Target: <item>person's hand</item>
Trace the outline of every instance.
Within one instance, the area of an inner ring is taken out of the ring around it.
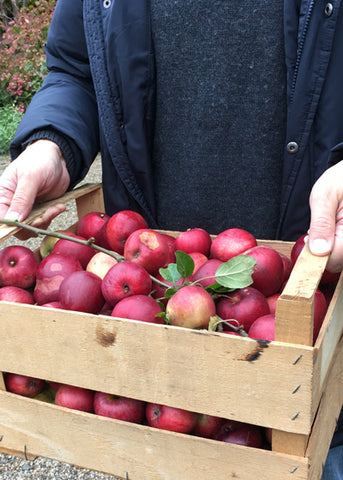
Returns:
[[[339,272],[343,270],[343,160],[337,164],[324,172],[314,185],[310,197],[311,219],[308,242],[311,253],[321,256],[326,255],[330,253],[327,269],[333,272]]]
[[[51,200],[59,197],[66,191],[70,183],[70,179],[64,159],[59,148],[55,143],[44,139],[35,142],[26,148],[24,152],[7,167],[0,178],[0,218],[5,218],[15,220],[22,221],[29,215],[36,200],[41,201]],[[34,226],[44,228],[50,223],[53,218],[65,210],[65,205],[59,204],[45,211],[41,218],[34,222]]]

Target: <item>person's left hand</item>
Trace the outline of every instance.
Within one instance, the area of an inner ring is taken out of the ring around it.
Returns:
[[[308,239],[310,251],[316,255],[322,256],[330,253],[327,269],[332,272],[339,272],[343,270],[343,161],[341,161],[324,172],[314,185],[310,197],[311,219]]]

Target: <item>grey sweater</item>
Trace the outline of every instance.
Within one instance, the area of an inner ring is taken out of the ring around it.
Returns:
[[[157,112],[153,162],[160,227],[173,229],[179,222],[180,210],[184,219],[182,229],[201,226],[213,234],[230,227],[245,228],[260,238],[274,238],[278,219],[281,178],[281,166],[286,115],[284,50],[283,43],[283,0],[276,0],[272,5],[264,0],[233,2],[226,0],[151,0],[151,12],[157,75]]]

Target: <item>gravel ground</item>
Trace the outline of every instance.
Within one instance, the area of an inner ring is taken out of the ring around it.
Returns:
[[[55,461],[38,456],[35,460],[28,460],[15,456],[0,454],[0,480],[119,480],[115,477],[75,467],[65,463]],[[71,202],[67,204],[67,211],[54,220],[50,227],[55,229],[64,228],[67,224],[71,224],[77,220],[75,202]],[[101,171],[100,158],[97,157],[87,176],[82,183],[86,183],[101,182]],[[8,163],[8,158],[2,156],[0,159],[0,174]],[[34,248],[39,240],[33,239],[27,242]],[[11,240],[6,242],[12,244],[23,242]],[[2,246],[6,245],[5,241]]]

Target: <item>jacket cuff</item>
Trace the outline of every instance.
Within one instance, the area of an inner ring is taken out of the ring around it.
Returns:
[[[22,151],[31,143],[37,140],[44,139],[50,140],[57,144],[61,151],[67,167],[70,178],[70,183],[68,190],[72,189],[81,180],[80,175],[82,167],[82,156],[81,152],[73,140],[64,136],[64,135],[52,129],[36,130],[26,141],[22,143]]]

